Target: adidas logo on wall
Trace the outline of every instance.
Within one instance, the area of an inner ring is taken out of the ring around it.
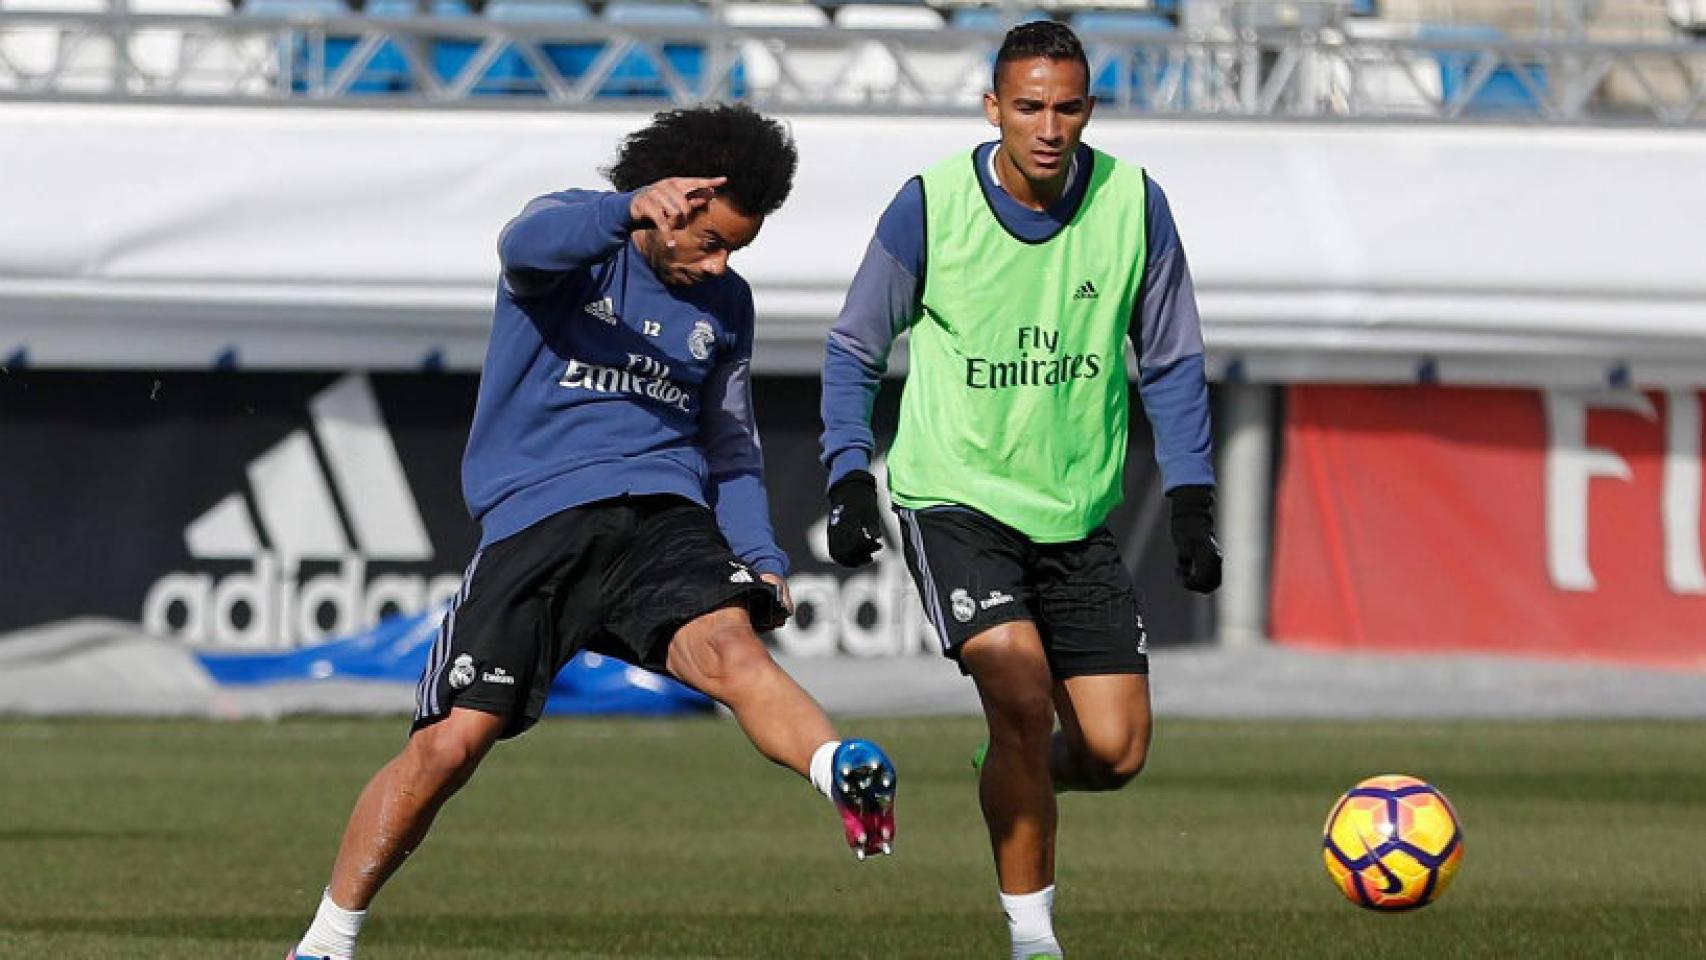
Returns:
[[[249,561],[249,570],[218,578],[206,571],[175,571],[160,578],[150,588],[143,603],[142,622],[147,631],[203,646],[251,649],[288,649],[367,630],[388,612],[415,613],[453,597],[462,583],[458,573],[427,576],[389,573],[368,579],[367,566],[371,561],[421,563],[434,559],[434,552],[395,447],[366,376],[353,373],[310,399],[310,429],[294,431],[246,466],[247,489],[232,492],[187,525],[183,535],[191,557],[208,561]],[[304,563],[319,570],[303,580]]]
[[[1087,280],[1079,285],[1074,294],[1072,299],[1076,301],[1082,300],[1099,299],[1099,294],[1092,282]]]

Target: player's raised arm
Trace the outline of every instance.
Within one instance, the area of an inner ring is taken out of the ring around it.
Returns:
[[[882,545],[880,511],[870,464],[876,448],[870,425],[871,413],[895,339],[917,319],[924,261],[923,192],[916,178],[903,187],[885,211],[851,285],[842,310],[827,339],[822,377],[822,460],[829,472],[829,553],[844,566],[864,565]]]
[[[514,296],[536,296],[552,289],[562,273],[586,268],[607,259],[635,230],[655,227],[668,246],[673,246],[673,231],[684,227],[691,214],[707,205],[718,187],[727,182],[725,177],[668,177],[631,192],[572,190],[549,194],[532,200],[500,233],[499,253],[506,285]]]
[[[1171,508],[1171,532],[1177,553],[1177,571],[1185,587],[1206,594],[1217,588],[1221,579],[1221,555],[1214,534],[1214,472],[1212,460],[1212,432],[1200,320],[1189,267],[1166,196],[1153,179],[1146,179],[1146,220],[1148,256],[1141,296],[1135,307],[1130,332],[1140,362],[1140,396],[1152,428],[1156,459]]]
[[[536,296],[552,289],[564,273],[584,269],[609,257],[636,227],[631,210],[634,194],[572,189],[535,198],[501,232],[498,245],[505,286],[516,297]]]

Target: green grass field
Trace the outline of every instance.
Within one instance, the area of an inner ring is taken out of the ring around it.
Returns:
[[[1073,957],[1706,957],[1706,724],[1484,724],[1163,722],[1146,774],[1123,794],[1063,797],[1058,929]],[[1006,950],[968,759],[981,727],[972,719],[859,722],[844,726],[884,741],[901,768],[900,836],[896,858],[858,865],[843,847],[829,808],[798,779],[761,762],[727,721],[549,723],[498,751],[378,903],[364,940],[362,958],[727,957],[1002,958]],[[364,778],[400,744],[402,720],[248,723],[7,721],[0,725],[0,958],[277,958],[311,915],[348,807]],[[1329,884],[1319,858],[1319,826],[1336,795],[1362,776],[1397,770],[1429,778],[1453,799],[1467,830],[1465,866],[1443,901],[1421,912],[1378,916],[1348,905]]]

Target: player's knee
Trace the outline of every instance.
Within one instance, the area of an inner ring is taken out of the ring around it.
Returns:
[[[458,783],[464,780],[478,764],[485,752],[485,744],[477,738],[441,722],[423,729],[410,740],[407,752],[416,778],[429,788]]]
[[[692,637],[685,637],[678,652],[684,655],[689,666],[689,679],[706,692],[714,696],[746,679],[754,678],[771,663],[767,652],[751,629],[743,625],[730,624],[720,626]]]
[[[1040,747],[1044,749],[1052,735],[1054,720],[1054,706],[1051,698],[1046,690],[1013,692],[989,702],[988,717],[992,741],[1021,747]]]
[[[1117,749],[1093,752],[1082,761],[1089,789],[1111,791],[1123,788],[1140,774],[1145,765],[1147,756],[1146,744],[1139,740],[1133,740],[1120,745]]]

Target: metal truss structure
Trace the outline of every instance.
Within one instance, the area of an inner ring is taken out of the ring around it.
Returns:
[[[1001,33],[997,30],[910,30],[623,25],[607,23],[510,23],[473,19],[281,18],[90,13],[0,12],[0,99],[344,103],[602,109],[734,98],[804,110],[912,113],[961,112],[978,103]],[[1085,37],[1102,112],[1175,117],[1472,119],[1696,125],[1706,121],[1706,42],[1644,43],[1363,38],[1335,29],[1250,32],[1231,38],[1192,37],[1179,33],[1092,33]]]

